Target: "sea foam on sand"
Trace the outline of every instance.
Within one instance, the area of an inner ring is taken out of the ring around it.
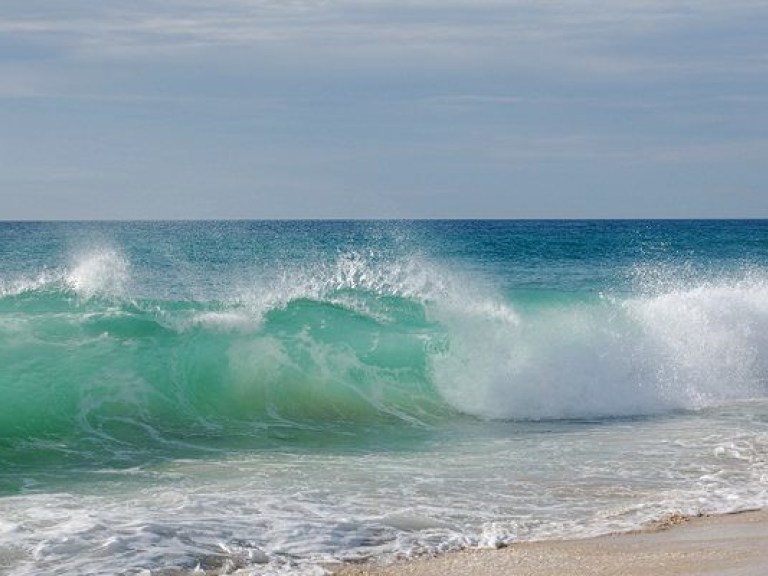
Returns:
[[[493,576],[508,575],[521,576],[600,575],[604,576],[695,575],[764,576],[768,570],[768,510],[686,519],[676,518],[671,522],[663,522],[641,531],[577,540],[559,540],[521,543],[499,550],[470,550],[382,565],[343,566],[333,571],[334,576]]]

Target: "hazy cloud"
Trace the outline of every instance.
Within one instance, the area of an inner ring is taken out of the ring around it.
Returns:
[[[764,1],[550,0],[327,0],[305,1],[230,0],[54,1],[5,0],[0,7],[0,194],[10,217],[57,217],[65,201],[52,211],[25,199],[57,190],[76,199],[83,216],[170,217],[180,214],[179,197],[185,198],[184,217],[198,216],[425,216],[435,209],[435,194],[444,200],[441,215],[487,214],[515,216],[520,206],[545,217],[556,195],[583,195],[587,206],[597,180],[617,191],[616,203],[594,202],[595,215],[604,216],[633,201],[639,186],[683,187],[682,196],[710,188],[711,215],[732,213],[726,183],[744,184],[739,209],[761,202],[757,191],[768,175],[765,165],[768,101],[768,6]]]

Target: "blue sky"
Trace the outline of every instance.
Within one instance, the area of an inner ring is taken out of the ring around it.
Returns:
[[[657,1],[557,0],[133,0],[4,0],[0,5],[0,219],[160,218],[683,217],[768,217],[768,2],[748,0]]]

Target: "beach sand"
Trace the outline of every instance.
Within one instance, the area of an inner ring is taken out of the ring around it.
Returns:
[[[521,543],[497,550],[469,550],[396,562],[385,566],[370,565],[345,565],[331,570],[335,576],[495,576],[503,575],[526,576],[598,575],[602,576],[695,575],[768,576],[768,511],[762,510],[717,516],[690,518],[672,517],[642,531],[578,540],[567,540]]]

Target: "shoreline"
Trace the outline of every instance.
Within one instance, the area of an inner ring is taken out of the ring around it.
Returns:
[[[508,574],[514,576],[599,575],[603,576],[694,575],[762,576],[768,572],[768,508],[708,516],[690,517],[672,515],[640,530],[575,540],[548,540],[515,543],[501,549],[469,549],[437,555],[396,561],[390,564],[346,564],[325,567],[334,576],[496,576]]]

